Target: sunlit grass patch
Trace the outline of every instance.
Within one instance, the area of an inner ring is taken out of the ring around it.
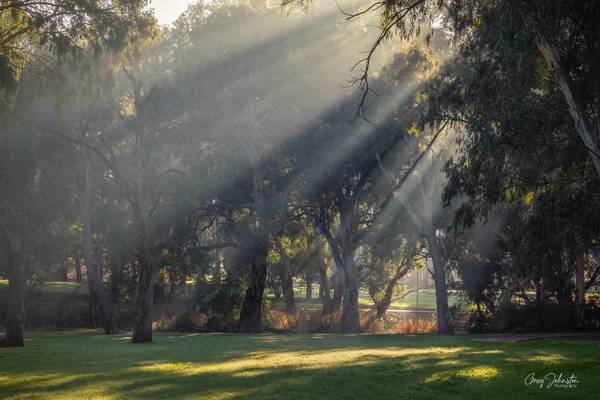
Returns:
[[[0,349],[0,391],[2,399],[217,399],[339,399],[399,399],[480,398],[483,391],[489,399],[538,398],[537,388],[522,385],[523,379],[532,371],[539,375],[550,371],[575,373],[581,383],[576,395],[582,399],[591,398],[600,388],[596,378],[599,373],[600,343],[593,341],[537,341],[518,343],[483,343],[471,341],[466,334],[453,337],[432,335],[337,335],[333,334],[279,335],[201,334],[157,333],[153,344],[135,345],[128,343],[128,335],[106,336],[90,330],[52,331],[27,332],[27,347],[19,349]],[[559,399],[562,392],[545,392],[544,398]]]

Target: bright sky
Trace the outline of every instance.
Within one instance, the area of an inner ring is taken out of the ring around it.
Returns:
[[[175,20],[182,12],[186,10],[188,5],[196,2],[198,0],[152,0],[150,4],[150,8],[154,8],[156,17],[157,17],[159,24],[169,24],[175,21]]]

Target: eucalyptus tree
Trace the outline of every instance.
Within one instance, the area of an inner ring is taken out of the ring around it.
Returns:
[[[328,249],[342,278],[343,284],[343,298],[341,328],[345,332],[360,332],[358,308],[359,280],[360,274],[356,259],[356,253],[370,230],[375,224],[376,217],[385,201],[388,188],[384,183],[383,175],[378,166],[377,155],[386,156],[389,151],[395,147],[401,136],[398,131],[382,124],[373,126],[363,121],[353,121],[354,104],[350,101],[346,101],[322,116],[299,138],[291,144],[302,157],[298,157],[296,166],[298,171],[297,208],[308,217],[328,244]]]
[[[64,236],[63,224],[74,217],[66,205],[74,206],[72,192],[66,188],[64,183],[72,179],[72,170],[69,164],[72,153],[64,153],[60,145],[39,132],[38,123],[42,123],[53,117],[48,102],[38,102],[40,81],[36,75],[23,77],[24,83],[15,100],[15,111],[3,113],[2,124],[3,139],[0,147],[2,166],[0,176],[1,192],[0,201],[0,234],[1,246],[0,255],[6,267],[6,275],[9,281],[7,293],[6,328],[6,335],[1,344],[8,346],[24,346],[22,326],[25,321],[25,285],[42,267],[55,262],[62,245],[61,240]]]
[[[329,48],[318,46],[320,40],[336,45],[347,42],[357,35],[345,37],[334,19],[328,20],[332,10],[319,14],[310,22],[295,17],[283,18],[277,10],[255,4],[213,5],[199,4],[190,8],[176,23],[170,39],[174,46],[168,57],[173,74],[166,87],[172,95],[163,110],[179,115],[173,120],[182,122],[172,129],[191,139],[186,157],[195,170],[210,160],[208,174],[204,173],[196,182],[198,207],[221,218],[226,218],[246,234],[245,238],[235,236],[234,241],[239,252],[247,255],[246,261],[250,268],[247,291],[242,306],[239,329],[248,332],[260,330],[262,316],[261,311],[270,249],[276,244],[288,214],[287,199],[292,190],[289,177],[294,167],[295,154],[287,145],[303,132],[303,126],[321,112],[323,104],[335,101],[343,92],[341,79],[331,79],[331,64],[325,57],[309,69],[307,56],[313,50],[324,56]]]
[[[393,301],[400,299],[411,293],[398,287],[399,281],[411,271],[419,267],[419,260],[423,254],[422,244],[417,239],[413,232],[388,232],[377,237],[376,241],[365,246],[359,256],[360,261],[364,266],[365,284],[374,304],[372,314],[365,324],[367,329],[378,320],[385,318],[386,313]],[[400,226],[406,227],[406,224],[394,224],[388,228]]]
[[[90,314],[92,327],[102,326],[107,334],[113,334],[118,332],[110,298],[104,283],[100,252],[104,246],[99,249],[94,249],[94,236],[99,237],[93,230],[92,223],[95,199],[97,189],[93,186],[104,179],[104,168],[95,164],[91,152],[83,146],[79,146],[77,170],[81,173],[75,178],[80,212],[82,252],[86,267]],[[79,79],[73,77],[68,85],[65,81],[62,91],[63,95],[56,101],[61,101],[60,108],[57,113],[60,121],[55,129],[70,133],[79,140],[85,141],[96,132],[100,132],[106,128],[106,119],[110,118],[111,112],[105,87],[110,84],[110,76],[105,65],[101,64],[95,68],[88,68]],[[76,72],[72,75],[80,75]]]
[[[106,2],[52,1],[46,2],[28,1],[2,2],[0,9],[0,76],[2,96],[2,111],[14,109],[20,105],[15,99],[21,74],[25,68],[40,72],[43,76],[50,77],[57,60],[64,60],[87,51],[97,54],[106,49],[121,49],[129,42],[133,42],[137,33],[144,32],[153,22],[151,15],[141,10],[146,3],[141,1],[115,2]],[[11,346],[23,346],[21,329],[23,303],[22,288],[14,287],[23,285],[23,266],[22,243],[15,242],[20,234],[11,232],[14,223],[5,218],[16,219],[16,204],[27,204],[27,197],[33,193],[26,191],[35,187],[36,174],[27,176],[30,167],[17,170],[11,169],[3,169],[6,181],[12,180],[11,173],[21,171],[25,173],[18,181],[23,190],[17,191],[26,197],[18,198],[17,203],[12,202],[15,198],[7,195],[4,209],[8,211],[1,218],[3,248],[9,261],[8,266],[9,285],[10,307],[7,314],[7,333],[5,344]],[[17,148],[24,156],[29,150],[27,144]],[[32,136],[24,136],[23,140],[27,141]],[[19,226],[23,227],[27,225],[24,221]]]
[[[147,4],[147,0],[103,1],[60,0],[40,1],[34,0],[22,0],[18,1],[4,1],[0,6],[0,88],[5,96],[17,85],[21,72],[26,68],[50,77],[54,62],[53,54],[62,59],[100,53],[108,48],[121,49],[134,38],[133,31],[142,32],[154,23],[152,14],[144,9]],[[50,54],[39,49],[50,50]]]

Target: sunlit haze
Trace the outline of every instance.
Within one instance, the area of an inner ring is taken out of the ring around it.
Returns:
[[[0,396],[2,400],[149,399],[297,400],[378,399],[592,399],[600,393],[600,139],[600,0],[509,1],[405,0],[0,0]]]
[[[170,24],[175,21],[180,14],[187,9],[188,6],[197,2],[196,0],[153,0],[149,6],[155,10],[155,15],[160,25],[166,25]]]

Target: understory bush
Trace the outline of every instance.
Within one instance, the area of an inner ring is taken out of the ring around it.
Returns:
[[[518,333],[533,332],[548,332],[567,331],[575,328],[574,310],[572,306],[546,302],[534,302],[529,304],[523,305],[512,304],[503,306],[496,311],[489,321],[489,330],[493,331]]]

